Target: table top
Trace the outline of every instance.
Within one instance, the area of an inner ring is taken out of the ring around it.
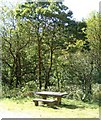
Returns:
[[[64,95],[67,95],[67,93],[56,92],[46,91],[42,91],[40,92],[36,92],[37,95],[41,95],[52,96],[60,96],[60,97]]]

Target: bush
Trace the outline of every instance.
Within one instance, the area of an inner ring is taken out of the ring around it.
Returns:
[[[25,84],[26,85],[20,88],[15,88],[11,89],[6,85],[2,87],[2,89],[3,97],[10,98],[14,97],[17,98],[30,97],[31,97],[35,94],[32,92],[36,91],[37,88],[36,87],[34,82],[32,81],[28,82]]]
[[[101,89],[100,84],[97,84],[97,83],[93,85],[93,93],[92,98],[94,102],[97,102],[101,101]]]

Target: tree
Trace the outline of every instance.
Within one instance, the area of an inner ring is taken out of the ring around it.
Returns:
[[[68,7],[64,6],[62,3],[48,2],[28,2],[23,5],[22,5],[16,10],[17,12],[17,17],[19,17],[27,21],[32,25],[33,33],[34,34],[36,35],[35,38],[37,45],[38,53],[38,75],[39,87],[41,90],[42,86],[42,76],[45,75],[45,79],[44,77],[45,83],[45,88],[46,90],[49,83],[50,75],[52,69],[53,61],[53,56],[57,49],[61,49],[64,45],[64,43],[67,39],[68,42],[68,38],[67,38],[69,34],[66,33],[69,32],[68,26],[70,25],[73,20],[71,18],[72,13],[69,9],[68,11]],[[45,54],[44,56],[43,58],[43,54]],[[49,49],[49,53],[48,51]],[[44,46],[46,47],[43,47]],[[46,51],[48,52],[45,52]]]
[[[25,2],[24,4],[20,4],[16,9],[12,10],[5,11],[6,17],[4,20],[5,15],[2,16],[4,24],[1,31],[1,35],[3,43],[3,80],[3,84],[5,84],[10,88],[19,88],[17,87],[23,88],[23,86],[27,86],[31,90],[36,89],[35,85],[38,87],[37,90],[43,90],[41,89],[48,90],[50,86],[50,89],[56,91],[68,91],[67,86],[71,84],[70,91],[73,95],[74,92],[71,92],[75,86],[75,90],[76,88],[81,81],[83,75],[87,75],[86,70],[89,74],[89,70],[84,66],[89,64],[88,63],[85,56],[85,62],[82,62],[83,60],[82,56],[79,56],[79,52],[81,52],[87,41],[86,37],[84,32],[86,28],[86,24],[84,21],[80,22],[76,22],[72,17],[72,12],[65,6],[60,2]],[[84,71],[85,69],[85,73],[81,75],[78,74]],[[79,66],[80,70],[76,69]],[[31,88],[29,87],[31,83]],[[80,89],[82,88],[77,87]]]
[[[3,50],[2,53],[3,69],[3,81],[4,83],[8,83],[10,87],[13,87],[15,85],[16,88],[20,86],[20,87],[22,86],[22,82],[24,73],[24,67],[26,66],[23,66],[24,63],[23,59],[25,59],[24,56],[26,53],[24,51],[26,47],[30,44],[31,44],[30,30],[26,24],[26,22],[22,22],[16,19],[15,14],[16,13],[12,10],[10,10],[8,11],[6,7],[3,15],[2,13],[3,25],[3,27],[1,29],[1,34]],[[6,17],[4,16],[6,13]],[[25,39],[26,37],[26,41]]]
[[[101,30],[100,32],[101,26],[100,25],[101,21],[101,17],[99,13],[92,13],[91,16],[87,21],[87,32],[86,30],[88,40],[89,40],[91,47],[91,55],[92,61],[95,66],[95,70],[97,70],[95,73],[98,79],[97,81],[97,78],[95,82],[101,83],[101,79],[100,81],[101,75],[101,61],[100,63],[101,59],[101,56],[100,58],[101,54]]]

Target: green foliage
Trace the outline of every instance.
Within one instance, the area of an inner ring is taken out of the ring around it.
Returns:
[[[92,98],[94,101],[94,94],[98,100],[97,90],[95,93],[92,86],[93,85],[98,82],[98,78],[100,74],[100,58],[101,50],[99,53],[101,41],[101,35],[99,29],[99,20],[100,20],[98,15],[93,16],[86,21],[76,22],[78,21],[73,20],[72,15],[73,13],[65,6],[61,3],[53,2],[26,2],[18,6],[14,11],[6,8],[3,9],[1,17],[2,19],[2,24],[0,33],[2,41],[2,59],[3,65],[2,72],[3,94],[4,96],[13,97],[25,97],[29,95],[32,96],[32,91],[45,90],[58,91],[65,92],[65,90],[68,94],[67,98],[80,100],[87,101],[91,101]]]
[[[101,97],[100,86],[99,84],[94,84],[93,87],[93,98],[92,99],[96,102],[100,102]]]
[[[91,52],[90,52],[93,63],[95,66],[95,70],[96,70],[95,74],[96,78],[95,76],[96,79],[96,83],[98,80],[98,83],[101,83],[100,81],[101,75],[101,56],[100,58],[101,54],[101,30],[100,30],[101,28],[100,23],[101,25],[101,15],[100,17],[99,13],[92,13],[91,16],[87,21],[87,30],[86,30],[88,41],[90,44],[90,46]]]

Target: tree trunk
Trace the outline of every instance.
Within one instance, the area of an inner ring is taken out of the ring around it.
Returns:
[[[39,87],[41,91],[42,86],[41,73],[41,60],[42,62],[41,53],[41,40],[38,39],[38,69],[39,67],[38,74],[39,79],[38,77],[39,81]]]
[[[19,87],[21,87],[21,63],[19,50],[16,54],[16,58],[15,65],[16,65],[15,70],[16,82],[16,88]]]
[[[48,86],[50,75],[51,70],[52,66],[53,56],[53,44],[51,44],[50,51],[50,66],[45,79],[45,89],[46,91]]]
[[[42,64],[42,56],[41,52],[42,50],[41,46],[42,42],[42,38],[40,36],[40,30],[39,32],[40,27],[40,23],[38,23],[37,29],[37,33],[38,47],[38,73],[39,87],[40,91],[42,88],[42,80],[41,76]]]

